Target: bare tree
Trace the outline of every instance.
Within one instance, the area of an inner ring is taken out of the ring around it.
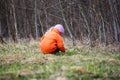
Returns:
[[[32,39],[30,38],[38,39],[49,27],[59,23],[63,24],[65,27],[65,37],[70,38],[72,41],[74,46],[75,44],[75,39],[80,40],[81,43],[89,44],[90,46],[94,46],[98,44],[103,44],[107,46],[107,45],[116,43],[120,42],[120,10],[119,5],[120,7],[120,1],[118,0],[51,0],[53,1],[47,0],[1,0],[0,5],[0,11],[1,9],[0,16],[0,33],[3,38],[11,38],[16,42],[19,37],[20,39],[24,38],[28,39],[26,38]]]
[[[116,17],[114,13],[114,8],[113,10],[114,7],[112,6],[114,6],[112,2],[113,2],[113,0],[109,0],[109,3],[112,15],[113,23],[114,31],[115,39],[118,43],[118,33],[117,28]]]
[[[66,27],[71,39],[72,39],[73,45],[75,45],[74,40],[74,38],[71,32],[69,27],[65,18],[65,16],[63,12],[63,9],[61,4],[61,0],[59,0],[60,5],[60,9],[62,16],[64,22]]]
[[[1,14],[0,17],[0,36],[2,34],[1,29]]]
[[[35,14],[35,22],[36,34],[36,41],[38,38],[38,33],[37,20],[37,0],[35,0],[35,10],[34,8]]]
[[[9,27],[10,31],[11,35],[12,35],[12,40],[13,38],[14,42],[17,42],[17,26],[15,12],[14,1],[12,0],[8,0],[8,10],[9,14],[8,12],[9,20],[8,18],[9,22],[9,25],[10,29]]]

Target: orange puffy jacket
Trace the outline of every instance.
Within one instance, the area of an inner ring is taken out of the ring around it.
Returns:
[[[40,48],[43,53],[47,54],[52,53],[57,49],[58,49],[63,52],[65,52],[65,50],[62,38],[59,31],[57,30],[59,29],[53,28],[53,30],[46,32],[46,34],[41,37],[40,42]]]

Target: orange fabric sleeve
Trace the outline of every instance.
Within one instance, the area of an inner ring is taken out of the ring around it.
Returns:
[[[64,44],[61,36],[58,36],[57,39],[57,47],[61,50],[59,51],[65,52]]]

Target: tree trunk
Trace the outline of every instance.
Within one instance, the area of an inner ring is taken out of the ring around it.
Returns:
[[[118,27],[117,29],[118,26],[116,22],[116,18],[115,11],[113,7],[114,7],[113,0],[109,0],[109,2],[111,13],[113,21],[114,33],[115,37],[115,41],[118,42],[118,30],[117,32]]]
[[[9,12],[8,16],[9,20],[8,18],[9,22],[9,26],[7,26],[11,28],[9,28],[10,30],[10,32],[12,36],[12,38],[14,41],[15,42],[19,41],[17,39],[17,26],[15,12],[14,1],[12,0],[8,0],[8,8]]]
[[[40,23],[42,35],[44,34],[43,24],[39,15],[38,18]]]
[[[35,14],[34,12],[35,16],[35,23],[36,35],[36,40],[38,40],[38,33],[37,20],[37,0],[35,0],[35,10],[34,8]]]
[[[1,25],[1,14],[0,17],[0,36],[2,33],[1,28],[2,30]]]
[[[79,8],[81,12],[81,14],[83,18],[84,23],[83,23],[85,28],[86,28],[88,32],[88,37],[87,35],[89,43],[90,43],[91,42],[90,35],[90,28],[87,20],[82,8],[80,4],[79,7]],[[90,45],[91,44],[89,44],[89,45]]]
[[[69,27],[65,18],[65,16],[63,12],[63,9],[61,4],[61,0],[59,0],[60,5],[60,9],[62,16],[64,22],[66,27],[71,39],[72,39],[73,44],[74,46],[74,38],[71,32]]]

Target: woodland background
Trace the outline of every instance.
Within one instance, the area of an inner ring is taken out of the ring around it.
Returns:
[[[59,23],[63,25],[65,29],[65,32],[64,37],[71,39],[74,45],[76,44],[75,41],[78,40],[82,43],[85,43],[91,45],[89,46],[94,46],[98,44],[103,44],[107,46],[107,45],[117,43],[117,46],[120,41],[120,0],[0,0],[0,42],[4,42],[8,40],[11,40],[18,43],[19,39],[32,39],[39,40],[39,39],[45,32],[49,27],[54,26],[54,25]]]
[[[120,0],[0,0],[0,80],[116,80],[120,79]],[[65,27],[65,32],[63,36],[64,41],[66,50],[66,53],[64,54],[60,52],[58,55],[50,55],[52,54],[45,55],[40,51],[39,46],[39,40],[42,35],[52,26],[57,24],[61,24]]]

